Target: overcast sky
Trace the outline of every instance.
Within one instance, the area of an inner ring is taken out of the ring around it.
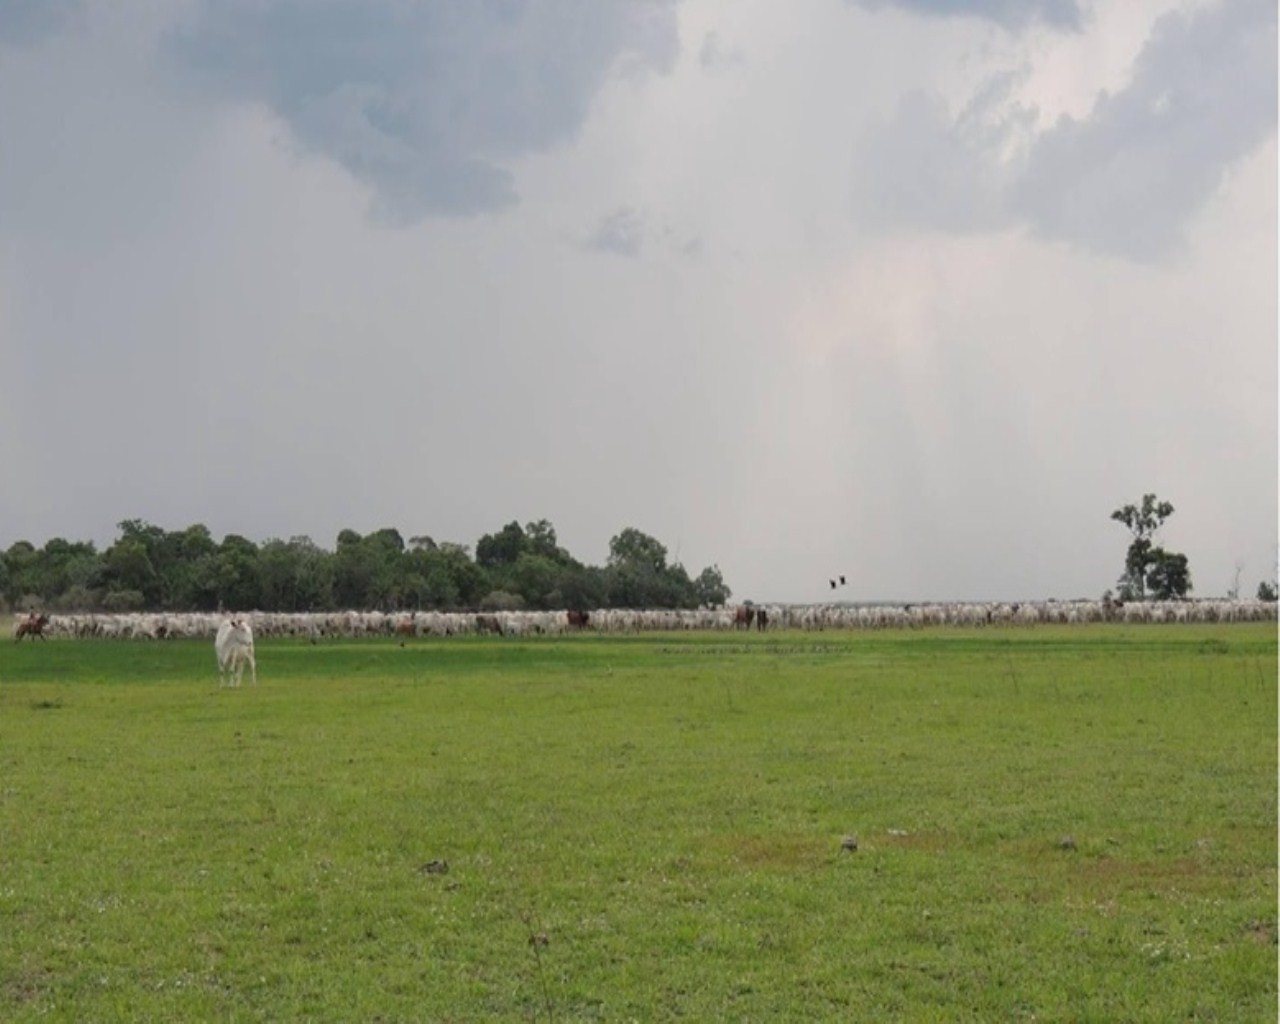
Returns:
[[[1117,581],[1129,535],[1108,513],[1153,491],[1176,507],[1159,540],[1188,556],[1197,596],[1274,578],[1277,552],[1277,43],[1275,0],[0,0],[0,547],[58,536],[110,545],[123,518],[265,539],[303,534],[332,549],[339,529],[394,528],[470,545],[511,520],[549,519],[574,556],[603,565],[611,537],[630,525],[655,537],[693,573],[717,563],[738,600],[1095,598]]]

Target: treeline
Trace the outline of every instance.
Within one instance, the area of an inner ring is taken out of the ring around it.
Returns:
[[[257,609],[288,612],[352,609],[405,610],[485,610],[628,608],[692,608],[724,604],[731,594],[716,565],[691,578],[681,564],[669,562],[664,545],[632,527],[612,538],[606,566],[585,565],[558,544],[554,527],[545,518],[522,526],[514,521],[477,541],[474,557],[467,546],[415,535],[406,541],[396,529],[387,528],[365,535],[344,528],[331,552],[304,536],[258,543],[231,533],[218,543],[202,523],[173,532],[137,519],[119,523],[119,537],[102,553],[92,543],[53,538],[41,548],[19,540],[0,555],[0,595],[10,610],[95,611]]]

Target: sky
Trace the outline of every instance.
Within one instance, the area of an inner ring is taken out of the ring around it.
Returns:
[[[612,536],[631,526],[657,538],[692,575],[716,564],[738,601],[1004,600],[1097,597],[1117,582],[1130,536],[1109,513],[1152,492],[1175,506],[1157,541],[1188,556],[1196,596],[1249,595],[1277,573],[1277,18],[1274,0],[285,0],[0,0],[0,547],[61,537],[109,546],[125,518],[266,540],[304,535],[331,549],[339,531],[385,528],[470,545],[512,521],[551,520],[562,546],[587,564],[604,565]]]

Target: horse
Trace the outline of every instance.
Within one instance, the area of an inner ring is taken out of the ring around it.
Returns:
[[[47,640],[43,631],[50,621],[48,615],[31,613],[24,619],[19,621],[15,624],[14,633],[15,642],[21,641],[24,637],[29,636],[33,639],[37,637],[43,640]]]

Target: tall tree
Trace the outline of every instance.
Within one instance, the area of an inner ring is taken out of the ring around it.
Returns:
[[[527,608],[542,609],[563,605],[563,597],[557,589],[559,566],[551,558],[529,552],[520,555],[511,572],[511,581]]]
[[[610,604],[621,607],[649,607],[662,608],[695,607],[700,603],[695,586],[682,565],[667,563],[667,549],[656,539],[634,528],[628,527],[611,539],[609,560],[605,571]]]
[[[708,607],[718,607],[727,603],[732,592],[726,585],[717,565],[706,567],[694,581],[693,585],[699,604]]]
[[[571,561],[568,552],[558,546],[555,528],[546,518],[527,523],[524,528],[525,538],[525,552],[544,557],[560,563]]]
[[[217,557],[219,592],[220,601],[224,608],[231,610],[247,610],[260,608],[262,600],[259,553],[257,546],[250,540],[240,535],[228,534],[223,540]]]
[[[1161,548],[1156,548],[1151,551],[1151,563],[1146,575],[1147,590],[1151,597],[1159,600],[1184,599],[1192,586],[1187,557],[1183,554],[1168,552]]]
[[[611,567],[650,571],[659,573],[666,569],[667,550],[659,541],[632,527],[624,529],[610,540],[610,551],[608,563]]]
[[[13,543],[5,553],[6,570],[4,584],[4,596],[9,605],[16,609],[20,602],[39,593],[40,581],[38,553],[34,545],[24,539]]]
[[[1191,586],[1186,556],[1155,547],[1154,534],[1175,510],[1171,503],[1159,500],[1155,494],[1144,494],[1140,504],[1130,504],[1113,511],[1110,518],[1125,525],[1131,533],[1132,540],[1126,553],[1124,574],[1118,580],[1120,596],[1125,599],[1145,599],[1149,588],[1155,597],[1185,597]]]
[[[518,522],[512,521],[496,534],[485,535],[476,544],[476,563],[487,569],[513,565],[526,548],[526,535]]]
[[[139,520],[127,520],[117,524],[122,534],[104,554],[104,575],[108,592],[142,595],[137,599],[130,597],[129,603],[140,603],[141,607],[157,608],[163,606],[165,595],[165,581],[157,571],[152,553],[158,553],[164,534],[164,530]]]

